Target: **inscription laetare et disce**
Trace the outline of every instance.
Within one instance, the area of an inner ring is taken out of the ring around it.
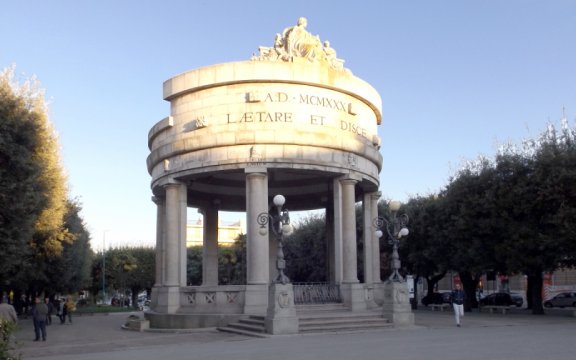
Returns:
[[[367,129],[350,120],[357,115],[352,102],[334,98],[312,94],[303,94],[301,93],[293,94],[286,92],[251,92],[246,94],[246,102],[249,104],[266,103],[275,104],[295,104],[294,108],[301,110],[297,112],[289,111],[271,111],[267,109],[263,111],[246,111],[238,113],[226,113],[225,123],[229,125],[239,124],[262,123],[281,123],[285,124],[294,123],[301,123],[316,126],[329,126],[367,138],[371,140],[371,135]],[[310,106],[333,110],[342,115],[338,116],[332,116],[328,117],[323,114],[306,111]],[[204,115],[199,115],[195,121],[195,130],[208,126],[208,121]],[[219,123],[213,116],[211,123]]]

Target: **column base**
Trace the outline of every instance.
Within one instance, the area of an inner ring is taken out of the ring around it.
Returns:
[[[176,313],[180,307],[180,286],[161,286],[159,287],[152,287],[152,299],[155,300],[151,303],[153,312],[169,314]]]
[[[366,304],[367,309],[375,309],[380,307],[382,305],[378,305],[375,300],[375,293],[376,287],[372,284],[364,284],[364,296]]]
[[[295,309],[293,288],[292,284],[271,284],[269,289],[268,298],[268,305],[267,314],[265,320],[265,324],[266,332],[270,334],[296,334],[299,330],[299,324]]]
[[[344,283],[340,285],[340,289],[343,301],[346,306],[352,311],[362,311],[367,309],[367,305],[366,292],[363,284],[357,283]]]
[[[268,284],[255,284],[250,285],[246,285],[245,295],[244,310],[244,314],[257,315],[265,315],[267,311],[268,305]]]
[[[384,301],[384,284],[383,282],[379,282],[377,283],[373,283],[374,291],[374,300],[375,302],[379,307],[383,305]]]
[[[400,327],[414,325],[414,317],[409,300],[408,289],[405,282],[386,282],[384,285],[384,291],[383,316],[396,325]]]

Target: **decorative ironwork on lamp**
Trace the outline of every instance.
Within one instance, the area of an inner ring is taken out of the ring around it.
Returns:
[[[392,201],[389,206],[391,214],[391,218],[387,219],[383,217],[376,217],[373,221],[373,226],[377,229],[374,234],[380,239],[383,235],[382,228],[385,228],[388,238],[388,243],[393,246],[392,250],[391,269],[392,273],[388,279],[389,281],[396,282],[402,282],[405,280],[398,271],[401,267],[401,263],[398,252],[398,246],[401,238],[408,235],[410,231],[406,227],[409,220],[408,216],[405,214],[398,215],[397,213],[401,206],[401,203],[397,201]]]
[[[273,283],[288,284],[291,280],[285,275],[284,271],[286,267],[286,263],[284,258],[283,245],[283,239],[284,235],[288,236],[294,231],[290,223],[289,213],[287,209],[281,210],[285,202],[285,197],[282,195],[277,195],[273,198],[273,202],[276,207],[276,213],[268,213],[264,212],[259,214],[257,217],[257,222],[260,226],[260,235],[266,235],[266,225],[270,224],[272,231],[276,237],[278,242],[278,246],[276,266],[278,274]]]

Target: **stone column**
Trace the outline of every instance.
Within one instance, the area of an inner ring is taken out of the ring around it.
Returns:
[[[164,283],[164,275],[163,270],[165,262],[165,239],[164,235],[165,211],[165,198],[154,196],[153,195],[152,200],[157,206],[156,233],[155,265],[155,287],[162,286]]]
[[[160,288],[164,285],[164,281],[165,247],[164,225],[165,221],[165,198],[156,196],[152,196],[152,201],[157,205],[156,232],[155,264],[155,283],[151,292],[151,309],[156,311],[158,303],[158,299]]]
[[[367,285],[373,285],[373,242],[375,230],[372,224],[373,220],[372,207],[372,198],[371,194],[364,194],[363,198],[362,207],[363,230],[364,250],[363,256],[364,262],[363,266],[364,276],[364,283]]]
[[[364,245],[364,263],[365,287],[367,306],[370,308],[374,308],[383,303],[383,290],[380,278],[379,243],[379,238],[377,238],[375,233],[377,229],[374,224],[374,220],[378,217],[377,208],[377,202],[380,196],[379,192],[374,193],[365,193],[363,199],[363,227]]]
[[[365,292],[364,285],[359,283],[357,272],[357,251],[356,228],[355,197],[355,189],[356,179],[348,178],[340,179],[341,187],[341,221],[342,241],[342,265],[343,275],[342,282],[340,287],[343,301],[349,307],[351,311],[362,311],[367,309],[367,297]],[[338,229],[337,225],[334,229]]]
[[[355,185],[357,181],[353,179],[341,179],[342,189],[342,220],[343,256],[343,283],[358,283],[359,281],[357,275],[357,255],[356,232],[355,196]]]
[[[333,282],[341,285],[343,277],[343,265],[342,252],[343,244],[342,221],[343,217],[342,212],[342,188],[340,180],[336,179],[333,183],[332,213],[330,217],[327,217],[327,225],[331,224],[332,232],[331,234],[333,243],[331,252],[333,263]]]
[[[267,169],[264,167],[255,167],[246,167],[246,206],[247,228],[247,284],[245,296],[245,305],[244,312],[248,314],[266,314],[268,303],[268,285],[270,280],[269,261],[269,237],[268,224],[262,228],[257,222],[259,214],[268,212],[268,184]]]
[[[384,301],[384,286],[381,279],[380,258],[381,258],[380,249],[380,239],[375,234],[376,229],[372,223],[372,229],[371,233],[372,239],[372,276],[374,292],[374,300],[377,305],[382,305]],[[367,194],[370,198],[369,202],[371,209],[371,215],[373,220],[378,217],[378,201],[381,195],[380,191],[368,194]],[[380,229],[385,233],[386,229]]]
[[[380,251],[380,240],[375,234],[375,228],[372,228],[372,242],[373,244],[372,249],[372,253],[373,257],[372,264],[373,268],[372,273],[374,283],[382,283],[381,277],[380,260],[381,256]],[[372,198],[370,202],[372,207],[371,211],[373,219],[378,217],[378,201],[381,196],[381,192],[375,192],[368,195]]]
[[[179,274],[179,284],[182,288],[188,285],[187,278],[187,248],[186,244],[187,238],[187,187],[183,184],[179,187],[178,196],[178,249],[180,257],[179,266],[180,271]]]
[[[166,238],[165,245],[166,249],[165,276],[165,285],[170,286],[180,286],[180,257],[181,253],[180,249],[181,237],[185,230],[185,223],[182,225],[181,212],[181,192],[186,191],[185,185],[176,183],[166,185]],[[181,228],[184,224],[184,229]]]
[[[326,278],[333,284],[340,283],[336,281],[335,252],[334,223],[334,203],[332,198],[326,203],[325,213],[326,225],[326,246],[327,268],[326,270],[327,274]]]
[[[203,279],[202,286],[218,286],[218,224],[219,220],[218,215],[218,209],[212,205],[203,209],[202,212],[204,216],[203,229],[203,257],[202,261],[203,269]]]
[[[185,251],[186,218],[186,185],[179,183],[170,183],[165,186],[166,195],[165,210],[163,245],[165,255],[162,262],[163,282],[162,286],[158,290],[158,302],[155,311],[162,313],[175,313],[178,309],[180,305],[180,287],[186,285],[186,278],[182,279],[183,267],[185,272],[186,262],[182,263],[183,253],[182,246]]]

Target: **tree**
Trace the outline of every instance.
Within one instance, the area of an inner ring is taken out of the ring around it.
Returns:
[[[51,257],[45,263],[46,267],[42,270],[46,275],[47,281],[44,287],[47,294],[59,292],[64,293],[73,293],[83,289],[88,289],[91,285],[92,280],[90,276],[90,272],[94,255],[90,247],[90,235],[80,215],[81,207],[77,201],[69,201],[65,218],[65,227],[69,233],[74,237],[62,243],[63,248],[60,256]]]
[[[507,220],[508,239],[501,245],[501,252],[506,259],[509,269],[527,274],[530,292],[528,300],[534,314],[542,314],[542,288],[543,272],[551,272],[562,267],[573,267],[576,263],[576,247],[574,225],[576,218],[576,133],[564,120],[560,134],[552,124],[540,135],[539,139],[526,141],[522,149],[511,146],[506,147],[497,158],[499,169],[514,179],[514,187],[505,191],[499,191],[501,215]]]
[[[0,242],[4,249],[0,269],[0,275],[13,287],[28,284],[36,291],[48,280],[44,271],[46,263],[61,255],[63,242],[71,242],[73,237],[64,226],[64,220],[67,210],[67,191],[66,180],[60,162],[57,139],[48,118],[44,93],[35,77],[21,84],[14,80],[14,66],[3,71],[0,75],[0,151]]]
[[[506,274],[523,273],[527,275],[530,289],[528,300],[534,314],[542,314],[542,273],[576,265],[576,234],[574,225],[576,221],[576,132],[563,122],[560,134],[552,125],[537,139],[525,141],[522,148],[509,144],[503,147],[493,162],[481,157],[475,164],[465,167],[452,179],[444,192],[446,210],[452,217],[447,225],[446,240],[456,245],[453,267],[460,273],[468,298],[474,298],[473,292],[482,271],[494,271]]]
[[[327,268],[326,229],[325,220],[323,215],[310,215],[303,219],[290,237],[285,238],[284,245],[285,258],[287,263],[286,272],[287,276],[294,282],[322,282],[327,281]]]
[[[483,273],[487,270],[495,270],[506,272],[505,265],[496,255],[496,247],[504,239],[503,224],[496,215],[498,210],[495,203],[496,199],[494,192],[493,184],[495,177],[494,162],[482,157],[476,162],[470,163],[458,172],[456,176],[451,179],[449,184],[442,194],[445,213],[449,214],[444,223],[444,231],[445,241],[451,243],[455,250],[451,254],[451,268],[459,273],[467,299],[465,306],[467,310],[477,305],[475,291]]]
[[[194,246],[187,248],[187,285],[202,285],[203,274],[202,259],[203,250],[202,246]]]
[[[126,277],[125,282],[125,286],[130,289],[132,297],[132,303],[135,308],[138,304],[138,295],[143,289],[149,294],[155,281],[155,249],[151,247],[135,247],[129,249],[132,258],[126,260],[126,261],[122,267]]]
[[[42,189],[37,185],[41,176],[41,165],[36,161],[35,151],[39,146],[39,140],[37,135],[39,124],[37,119],[40,114],[31,110],[28,101],[20,95],[13,83],[13,68],[2,71],[0,75],[0,246],[2,250],[0,254],[0,283],[12,285],[14,275],[29,256],[30,252],[27,243],[34,233],[34,226],[47,199],[42,195]]]
[[[246,284],[246,240],[247,238],[245,234],[240,234],[235,240],[232,246],[226,247],[221,247],[218,249],[219,255],[219,284],[232,284],[236,285],[241,284]]]
[[[418,277],[424,277],[427,281],[427,295],[432,295],[437,284],[452,267],[451,261],[455,250],[451,243],[445,240],[445,225],[448,220],[443,205],[444,199],[435,194],[425,196],[418,196],[410,199],[404,208],[410,220],[409,226],[410,230],[409,238],[401,243],[400,253],[408,272]]]

